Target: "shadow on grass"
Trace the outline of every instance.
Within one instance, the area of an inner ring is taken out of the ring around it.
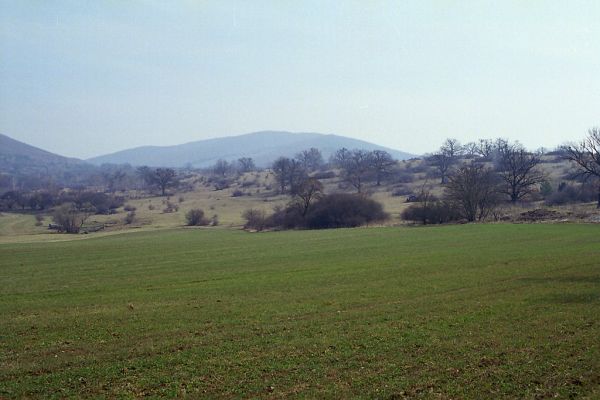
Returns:
[[[545,296],[540,300],[547,302],[562,304],[587,304],[591,303],[600,302],[600,293],[558,293]]]
[[[553,283],[574,283],[595,284],[600,285],[600,275],[592,275],[590,276],[563,276],[540,278],[523,278],[520,280],[524,282],[544,284]]]

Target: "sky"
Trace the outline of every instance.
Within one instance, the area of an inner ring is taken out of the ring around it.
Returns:
[[[502,137],[519,141],[530,148],[549,147],[582,138],[590,127],[600,125],[600,1],[505,0],[499,1],[294,1],[282,0],[262,1],[56,1],[0,0],[0,133],[62,155],[86,158],[140,145],[168,145],[264,130],[335,133],[418,154],[434,151],[447,136],[466,142],[481,138]]]

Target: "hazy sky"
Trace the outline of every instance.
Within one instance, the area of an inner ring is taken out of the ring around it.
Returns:
[[[480,137],[500,136],[517,139],[529,147],[552,146],[582,137],[590,126],[600,125],[600,1],[549,0],[487,1],[264,1],[54,1],[0,0],[0,133],[67,156],[88,157],[144,144],[164,145],[262,130],[306,131],[341,134],[416,153],[432,151],[448,136],[467,141]]]

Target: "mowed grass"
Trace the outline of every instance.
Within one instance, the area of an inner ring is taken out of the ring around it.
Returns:
[[[234,230],[196,229],[133,233],[67,242],[0,245],[0,398],[44,397],[65,398],[98,397],[187,396],[193,398],[350,398],[499,398],[600,397],[600,227],[591,225],[465,225],[428,228],[387,228],[280,232],[253,234]]]

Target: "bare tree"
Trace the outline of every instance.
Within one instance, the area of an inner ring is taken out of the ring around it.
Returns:
[[[323,158],[321,153],[319,149],[313,147],[307,150],[302,151],[296,155],[296,159],[300,162],[304,170],[309,172],[314,171],[320,168],[323,163]]]
[[[118,169],[114,171],[106,171],[102,173],[102,175],[107,185],[107,190],[113,194],[117,189],[117,188],[127,175],[122,169]]]
[[[428,158],[429,163],[435,167],[439,172],[442,184],[447,183],[447,178],[451,168],[457,161],[459,156],[464,151],[458,140],[448,138],[442,145],[439,150]]]
[[[162,196],[165,196],[167,187],[175,186],[177,181],[177,176],[175,170],[170,168],[157,168],[153,173],[153,177],[152,179],[154,184],[158,186],[161,191]]]
[[[336,154],[336,158],[335,158],[337,166],[341,168],[344,180],[350,184],[356,189],[358,193],[362,193],[364,184],[371,170],[371,153],[365,150],[356,150],[348,151],[345,149],[340,149]]]
[[[469,142],[462,147],[465,155],[472,158],[478,156],[478,144],[475,142]]]
[[[396,165],[396,161],[393,158],[388,152],[381,150],[375,150],[371,152],[370,159],[371,166],[376,176],[376,185],[380,186],[382,180],[385,176],[389,174],[393,166]]]
[[[439,151],[428,157],[427,161],[438,170],[438,172],[441,178],[441,183],[445,184],[447,180],[447,177],[451,167],[456,163],[456,159],[452,157],[448,154],[443,151]]]
[[[588,130],[588,136],[577,145],[570,145],[565,148],[566,152],[566,158],[576,164],[578,168],[578,174],[586,179],[595,179],[598,183],[598,191],[597,208],[600,208],[600,128],[595,127]]]
[[[449,176],[449,181],[446,187],[446,193],[447,199],[454,208],[458,211],[461,216],[469,221],[484,220],[497,206],[499,202],[498,189],[498,177],[491,169],[479,164],[471,164],[461,167]]]
[[[440,150],[448,155],[448,156],[452,158],[456,158],[459,156],[463,154],[463,147],[457,139],[452,138],[448,138],[442,145]]]
[[[219,159],[212,168],[213,173],[216,175],[224,177],[230,172],[231,172],[232,168],[231,164],[225,160],[221,159]]]
[[[272,170],[280,189],[280,193],[285,193],[288,187],[291,193],[295,193],[299,185],[303,182],[306,177],[306,173],[302,166],[300,161],[284,157],[280,157],[272,164]]]
[[[494,144],[492,140],[488,139],[480,139],[477,143],[477,147],[476,151],[478,155],[484,158],[490,158],[493,154],[494,148]]]
[[[291,160],[285,157],[280,157],[274,161],[271,168],[274,174],[276,180],[278,184],[280,193],[284,193],[286,190],[288,182],[288,176],[290,168]]]
[[[545,179],[545,175],[536,168],[541,161],[539,154],[529,153],[520,143],[511,143],[502,140],[497,142],[496,149],[496,168],[503,182],[500,191],[510,197],[510,201],[514,203],[522,199],[533,191],[537,185],[541,184]]]
[[[243,173],[252,171],[256,169],[256,167],[253,159],[249,157],[242,157],[237,160],[238,170],[238,172]]]
[[[83,207],[77,207],[72,203],[65,203],[56,209],[53,214],[53,220],[58,227],[60,231],[68,233],[78,233],[85,222],[95,211],[95,209],[92,205],[88,203]]]
[[[303,182],[297,190],[295,195],[297,199],[296,202],[300,210],[301,215],[304,217],[307,213],[313,203],[322,197],[323,193],[323,187],[322,183],[318,180],[314,178],[309,178]]]
[[[330,163],[334,166],[341,168],[347,163],[351,156],[351,151],[346,148],[339,148],[335,153],[331,155],[330,159]]]

